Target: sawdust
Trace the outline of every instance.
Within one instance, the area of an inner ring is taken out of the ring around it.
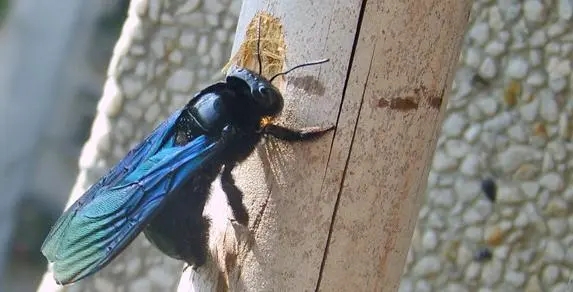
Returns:
[[[258,73],[268,79],[278,73],[284,71],[286,49],[285,44],[283,27],[279,19],[266,12],[258,12],[249,23],[244,40],[237,52],[224,67],[223,71],[227,72],[230,67],[234,65],[248,69]],[[259,66],[257,54],[257,46],[260,41],[260,51],[262,67],[262,72],[259,72]],[[276,79],[283,83],[282,77]]]

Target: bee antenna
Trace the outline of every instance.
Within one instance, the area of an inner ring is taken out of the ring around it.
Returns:
[[[262,75],[262,59],[260,50],[261,36],[261,16],[260,14],[258,19],[257,38],[257,51],[258,67],[259,71],[258,74],[261,75]]]
[[[309,66],[322,64],[330,61],[328,60],[330,59],[323,59],[317,61],[309,62],[298,65],[286,71],[278,73],[272,77],[270,77],[272,78],[268,81],[272,83],[272,82],[276,77],[288,74],[289,73],[296,69],[303,67]]]

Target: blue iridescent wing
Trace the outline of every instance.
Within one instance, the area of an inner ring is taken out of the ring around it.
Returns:
[[[215,154],[219,142],[201,135],[183,146],[175,146],[171,129],[180,113],[180,110],[171,116],[123,159],[62,214],[48,235],[42,247],[42,252],[53,265],[54,278],[58,283],[65,284],[77,281],[96,272],[107,264],[116,256],[139,234],[153,214],[158,210],[163,200],[179,186],[205,162]]]

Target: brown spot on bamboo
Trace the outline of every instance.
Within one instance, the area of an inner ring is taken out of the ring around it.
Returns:
[[[441,108],[442,102],[444,98],[446,90],[446,88],[444,87],[441,92],[439,96],[429,96],[429,103],[432,108],[440,110]]]
[[[414,97],[404,97],[402,98],[394,98],[389,100],[382,98],[379,99],[378,103],[378,107],[388,107],[391,109],[402,111],[406,111],[413,110],[418,108],[418,103],[417,103],[413,101]]]
[[[422,85],[413,89],[404,89],[398,90],[393,94],[388,95],[397,97],[379,98],[377,102],[377,107],[382,108],[387,108],[400,111],[409,111],[418,109],[420,102],[426,103],[431,107],[435,109],[440,109],[442,102],[445,89],[439,95],[437,91],[429,90],[423,85]]]

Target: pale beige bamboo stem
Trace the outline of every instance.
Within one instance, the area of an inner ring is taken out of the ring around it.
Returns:
[[[209,268],[200,269],[197,273],[189,270],[180,283],[180,291],[311,291],[393,291],[397,289],[426,183],[428,169],[435,147],[437,136],[469,14],[471,1],[399,0],[375,1],[245,0],[235,41],[235,50],[242,41],[246,25],[258,10],[268,11],[282,20],[287,44],[287,65],[292,66],[308,60],[329,57],[332,61],[325,65],[298,71],[287,77],[286,98],[286,112],[279,122],[289,126],[338,125],[335,133],[309,144],[291,144],[269,141],[235,172],[239,186],[244,190],[251,218],[248,232],[228,222],[226,215],[214,214],[226,208],[226,203],[218,189],[207,211],[215,219],[211,234],[211,248],[215,259]],[[319,83],[312,85],[293,82],[298,76],[315,76]]]

